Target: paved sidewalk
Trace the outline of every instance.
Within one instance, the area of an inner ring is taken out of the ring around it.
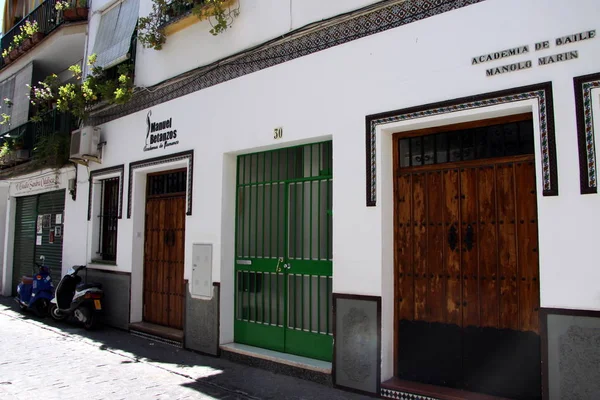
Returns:
[[[300,399],[355,400],[368,398],[288,376],[280,375],[217,358],[213,358],[135,336],[107,327],[90,333],[72,323],[57,323],[49,318],[39,320],[29,313],[21,313],[12,298],[0,297],[0,400],[25,399],[169,399]]]

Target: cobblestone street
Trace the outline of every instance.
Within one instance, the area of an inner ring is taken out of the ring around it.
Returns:
[[[41,320],[28,313],[20,313],[12,299],[0,297],[0,400],[23,399],[149,399],[323,399],[333,400],[366,398],[310,382],[230,362],[222,359],[207,357],[106,327],[94,332],[87,332],[75,325],[67,323],[58,324],[48,318]]]

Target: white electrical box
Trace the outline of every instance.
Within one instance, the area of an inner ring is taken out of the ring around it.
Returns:
[[[213,293],[212,282],[212,244],[193,244],[192,255],[192,279],[191,290],[193,296],[208,297],[212,297]]]

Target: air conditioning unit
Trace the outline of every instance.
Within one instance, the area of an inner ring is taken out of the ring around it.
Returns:
[[[99,127],[88,126],[73,131],[71,136],[70,153],[70,160],[82,164],[87,165],[89,161],[101,162],[99,144],[101,131]]]

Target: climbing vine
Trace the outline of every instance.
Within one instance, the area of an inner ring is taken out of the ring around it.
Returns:
[[[152,11],[148,16],[139,18],[138,23],[138,41],[146,48],[152,48],[156,50],[161,50],[163,45],[166,41],[166,36],[164,32],[164,27],[172,19],[190,12],[201,20],[206,19],[210,22],[211,26],[210,33],[215,36],[225,31],[232,25],[234,20],[239,14],[239,2],[237,7],[231,7],[232,0],[152,0]]]

